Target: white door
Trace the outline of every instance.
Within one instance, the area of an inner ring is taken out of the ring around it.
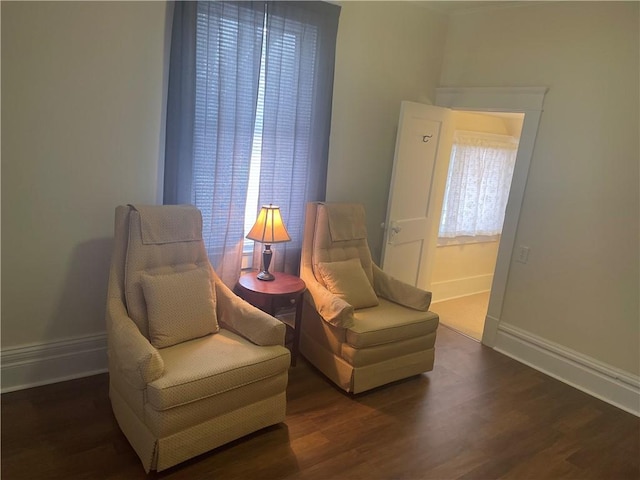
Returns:
[[[450,109],[403,101],[401,108],[389,195],[381,264],[384,271],[398,279],[421,288],[430,289],[430,280],[448,168],[453,132]]]

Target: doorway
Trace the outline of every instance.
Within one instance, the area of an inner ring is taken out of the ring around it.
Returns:
[[[429,289],[443,198],[453,130],[450,120],[453,111],[524,113],[524,118],[498,252],[482,338],[483,344],[493,348],[498,333],[509,273],[514,252],[524,253],[527,247],[515,247],[518,223],[545,95],[548,89],[544,87],[441,87],[436,89],[436,101],[434,106],[402,101],[386,217],[381,262],[383,269],[398,279],[410,284],[425,286]],[[436,183],[436,177],[445,180]]]
[[[434,251],[434,261],[428,285],[433,294],[432,309],[439,314],[441,323],[477,341],[482,339],[499,248],[506,204],[511,184],[516,154],[524,120],[524,114],[507,112],[480,112],[459,110],[453,112],[452,121],[455,134],[447,178],[437,245]]]
[[[516,236],[519,218],[539,124],[543,111],[544,100],[548,87],[441,87],[436,89],[436,105],[457,110],[466,110],[488,112],[521,112],[525,114],[523,122],[515,168],[499,248],[482,338],[482,343],[493,348],[498,334],[511,262],[516,248]]]

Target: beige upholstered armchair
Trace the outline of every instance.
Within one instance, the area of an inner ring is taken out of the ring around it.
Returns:
[[[140,458],[146,471],[162,470],[252,432],[284,420],[290,353],[284,347],[285,325],[238,298],[220,280],[210,266],[202,239],[202,220],[199,210],[191,206],[119,206],[115,216],[115,241],[110,273],[107,307],[107,325],[110,386],[109,394],[117,422]]]
[[[359,393],[390,382],[432,370],[434,362],[434,347],[439,319],[437,314],[429,311],[431,294],[388,276],[372,260],[366,237],[365,211],[361,204],[311,203],[307,205],[301,264],[301,276],[308,287],[304,302],[300,349],[304,357],[346,392]]]

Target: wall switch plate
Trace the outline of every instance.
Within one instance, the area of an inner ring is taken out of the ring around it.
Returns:
[[[525,264],[529,261],[528,260],[530,249],[528,246],[524,246],[522,245],[518,247],[516,254],[516,261]]]

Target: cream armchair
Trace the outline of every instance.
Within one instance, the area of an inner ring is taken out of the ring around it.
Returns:
[[[290,353],[284,347],[285,325],[241,300],[222,283],[210,266],[202,240],[202,219],[199,211],[193,206],[121,206],[115,210],[115,241],[110,273],[107,306],[107,325],[110,386],[109,395],[117,422],[140,458],[146,471],[164,469],[250,433],[284,420]]]
[[[439,319],[437,314],[429,311],[431,294],[390,277],[373,263],[366,237],[365,211],[361,204],[311,203],[307,205],[301,264],[301,276],[307,286],[303,308],[300,349],[304,357],[346,392],[359,393],[401,379],[432,370],[434,362],[434,347]]]

